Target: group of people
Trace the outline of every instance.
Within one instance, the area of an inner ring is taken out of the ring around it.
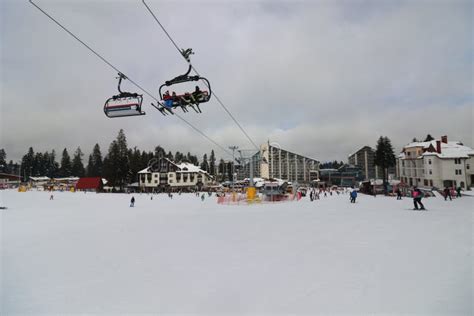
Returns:
[[[449,201],[450,199],[452,202],[452,198],[454,191],[454,189],[451,189],[447,187],[445,187],[445,189],[443,191],[444,197],[446,201],[449,197]],[[456,191],[456,196],[457,198],[461,197],[461,187],[457,187],[455,191]]]
[[[183,95],[179,97],[174,90],[171,94],[168,90],[163,94],[163,98],[164,104],[167,108],[172,108],[180,105],[184,109],[186,105],[193,104],[198,105],[202,100],[204,92],[200,90],[199,86],[195,86],[195,91],[191,93],[187,92]]]

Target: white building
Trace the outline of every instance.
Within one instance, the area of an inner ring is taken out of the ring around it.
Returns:
[[[213,184],[213,177],[199,167],[189,163],[180,163],[178,164],[166,158],[161,158],[154,161],[145,169],[138,172],[139,176],[139,186],[146,191],[164,191],[178,189],[198,189]]]
[[[421,186],[442,188],[447,187],[460,187],[464,189],[471,187],[474,182],[474,174],[472,169],[474,166],[474,150],[457,141],[452,141],[448,142],[447,136],[442,136],[440,140],[435,140],[427,142],[414,142],[405,146],[402,151],[397,160],[397,173],[401,181],[411,186]]]
[[[282,149],[277,143],[266,142],[260,146],[260,150],[251,156],[254,177],[260,177],[266,179],[282,179],[291,182],[308,183],[319,178],[319,166],[320,162],[318,160]],[[250,163],[247,161],[242,167],[239,172],[239,179],[250,177]]]

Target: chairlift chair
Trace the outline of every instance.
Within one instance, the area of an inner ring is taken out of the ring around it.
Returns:
[[[147,113],[141,111],[141,108],[143,100],[143,96],[137,93],[123,92],[121,90],[121,83],[123,79],[127,79],[127,77],[121,73],[119,73],[117,78],[119,79],[118,86],[118,90],[121,94],[113,96],[106,101],[104,105],[104,112],[107,117],[111,118],[144,115]]]
[[[205,78],[197,75],[195,76],[189,76],[192,69],[192,66],[190,60],[190,55],[193,54],[192,49],[181,50],[183,57],[187,60],[189,64],[187,72],[184,74],[167,81],[159,87],[159,94],[161,99],[162,107],[159,109],[162,114],[166,115],[169,113],[173,114],[172,109],[181,108],[184,113],[188,112],[188,107],[190,107],[197,113],[202,113],[199,105],[210,100],[212,93],[209,81]],[[163,95],[163,88],[182,83],[196,81],[200,80],[203,80],[209,91],[201,90],[196,86],[198,89],[193,92],[190,92],[179,95]]]

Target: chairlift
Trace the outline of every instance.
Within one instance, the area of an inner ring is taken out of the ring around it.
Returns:
[[[163,115],[174,114],[172,109],[181,108],[184,113],[189,112],[188,107],[192,108],[197,113],[202,113],[199,105],[210,100],[212,93],[209,81],[205,78],[197,75],[193,76],[189,75],[192,69],[190,58],[190,54],[194,54],[190,48],[180,52],[187,61],[189,65],[186,73],[166,82],[160,86],[159,91],[162,105],[158,107],[152,104],[154,107],[158,108]],[[179,95],[175,93],[170,94],[168,89],[164,94],[162,88],[187,82],[200,81],[198,80],[203,80],[209,91],[201,90],[197,84],[193,92],[187,92]]]
[[[123,92],[121,90],[121,84],[122,80],[127,78],[123,73],[119,73],[117,78],[119,79],[118,86],[118,90],[121,94],[113,96],[106,101],[104,105],[104,112],[106,116],[110,118],[131,116],[144,115],[147,113],[141,111],[141,108],[143,100],[143,96],[137,93]]]

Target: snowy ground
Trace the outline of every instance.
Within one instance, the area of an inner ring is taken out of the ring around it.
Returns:
[[[243,206],[217,205],[215,198],[207,198],[203,203],[193,195],[176,196],[171,200],[165,196],[136,195],[136,208],[129,208],[130,194],[56,193],[52,202],[47,192],[28,192],[2,191],[0,203],[9,209],[0,211],[2,224],[1,258],[1,314],[32,313],[36,314],[81,313],[180,313],[225,315],[232,314],[414,314],[471,315],[473,311],[473,196],[446,202],[441,198],[424,199],[428,212],[414,212],[410,198],[398,201],[394,198],[359,196],[356,204],[350,204],[347,195],[327,197],[312,203],[307,199],[292,203]]]

